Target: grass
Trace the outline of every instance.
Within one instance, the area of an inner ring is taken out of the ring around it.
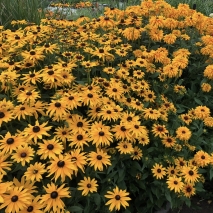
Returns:
[[[7,0],[0,0],[0,25],[4,25],[6,28],[10,28],[12,26],[10,24],[12,20],[22,20],[24,19],[31,22],[38,24],[40,21],[40,19],[45,17],[45,8],[50,4],[50,0],[15,0],[11,1]],[[208,16],[211,13],[213,13],[213,0],[165,0],[170,4],[175,7],[177,7],[179,3],[189,4],[191,9],[196,4],[196,10]],[[60,18],[76,19],[82,15],[92,18],[97,17],[103,14],[105,8],[98,8],[100,9],[92,8],[83,8],[77,10],[77,13],[72,13],[68,12],[60,15]],[[119,0],[98,0],[97,2],[100,4],[106,4],[110,7],[116,7],[120,9],[125,9],[127,6],[140,4],[140,0],[122,0],[123,4],[122,8],[119,4]],[[74,3],[78,0],[68,0],[66,1],[53,1],[55,2]]]

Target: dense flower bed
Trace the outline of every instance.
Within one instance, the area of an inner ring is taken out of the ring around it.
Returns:
[[[114,8],[107,8],[104,16],[91,20],[87,17],[82,16],[75,21],[58,19],[42,19],[40,25],[30,24],[26,21],[13,20],[14,29],[0,28],[0,83],[1,87],[0,98],[0,179],[0,207],[5,213],[22,212],[85,212],[132,212],[151,212],[162,207],[169,201],[174,208],[185,202],[190,206],[190,197],[204,191],[204,184],[213,178],[213,119],[212,114],[213,102],[212,95],[213,77],[212,52],[213,42],[213,19],[191,9],[185,4],[179,4],[178,8],[174,8],[164,1],[145,0],[140,5],[127,7],[125,11]]]

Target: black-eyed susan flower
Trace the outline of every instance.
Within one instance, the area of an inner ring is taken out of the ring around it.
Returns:
[[[34,63],[38,63],[38,61],[43,61],[45,57],[42,51],[38,49],[33,49],[29,51],[23,51],[21,54],[24,59],[25,60],[29,60],[33,62]]]
[[[66,103],[61,100],[52,100],[50,104],[47,106],[47,110],[46,113],[50,116],[55,116],[60,119],[64,116],[67,112],[68,111],[66,107]]]
[[[195,195],[195,192],[196,190],[193,183],[185,183],[183,186],[182,191],[185,197],[189,198],[194,195]]]
[[[212,88],[212,86],[208,83],[202,83],[201,87],[203,92],[210,92]]]
[[[193,183],[198,182],[200,175],[198,173],[198,168],[194,166],[193,167],[191,166],[183,166],[181,170],[183,178],[185,179],[185,182],[189,183]]]
[[[100,57],[98,58],[101,59],[104,63],[107,59],[107,57],[114,57],[110,52],[111,49],[113,49],[109,46],[105,46],[101,47],[95,47],[95,50],[94,50],[90,53],[94,56]]]
[[[33,109],[26,103],[22,104],[20,104],[14,107],[13,112],[13,116],[15,120],[17,118],[18,120],[25,119],[26,119],[27,116],[32,116],[33,113]]]
[[[129,197],[129,193],[125,190],[122,190],[120,189],[116,186],[112,191],[107,191],[107,194],[104,196],[110,200],[104,205],[110,205],[109,208],[110,211],[116,210],[120,210],[121,206],[123,206],[125,208],[130,205],[129,204],[127,201],[129,201],[132,199]]]
[[[71,129],[65,126],[66,127],[57,127],[55,130],[54,134],[56,139],[57,139],[63,142],[64,147],[66,148],[66,145],[67,139],[68,141],[71,135]]]
[[[82,190],[82,195],[85,196],[89,194],[90,193],[97,192],[97,188],[98,184],[97,185],[97,180],[93,179],[95,178],[91,179],[90,177],[86,178],[88,177],[83,177],[85,178],[78,183],[78,188],[76,189],[81,190]]]
[[[120,141],[116,147],[118,149],[119,153],[124,154],[129,154],[133,153],[134,149],[133,148],[132,143],[124,141],[121,141],[121,143]]]
[[[114,137],[119,140],[121,139],[122,140],[126,140],[130,141],[133,140],[132,135],[130,131],[130,129],[128,125],[126,124],[127,125],[121,124],[117,124],[119,125],[114,125],[116,126],[112,127],[111,131],[114,132]]]
[[[133,146],[133,151],[131,153],[131,158],[134,160],[140,160],[142,158],[143,154],[141,149],[137,146],[135,146],[134,148]]]
[[[23,84],[30,84],[30,83],[35,85],[36,83],[41,81],[41,76],[42,78],[41,73],[41,71],[39,71],[33,70],[35,71],[31,71],[27,74],[23,74],[24,78],[23,76],[21,79],[23,82]]]
[[[210,155],[206,152],[202,150],[199,151],[198,150],[194,156],[194,159],[197,164],[198,167],[203,167],[207,166],[210,162]]]
[[[8,160],[6,159],[8,159],[10,155],[9,154],[5,154],[1,153],[0,156],[0,173],[1,175],[5,175],[8,173],[6,172],[11,170],[12,162]]]
[[[56,184],[52,183],[48,184],[47,183],[47,187],[43,186],[46,192],[46,194],[42,195],[40,202],[45,208],[44,211],[46,212],[50,212],[48,211],[53,210],[53,212],[57,212],[60,208],[60,210],[64,210],[65,205],[63,201],[62,202],[62,198],[69,198],[71,197],[69,192],[69,188],[64,186],[66,185],[64,184],[60,185],[62,186],[57,186]]]
[[[192,134],[189,128],[188,128],[184,126],[180,126],[182,127],[178,127],[176,131],[176,137],[181,140],[186,141],[190,139]]]
[[[58,155],[62,152],[64,148],[61,142],[57,139],[53,139],[55,138],[47,140],[42,140],[42,142],[38,143],[39,147],[38,146],[37,154],[41,156],[41,159],[45,159],[49,158],[50,159],[57,155]]]
[[[173,137],[169,135],[165,135],[164,137],[163,135],[161,142],[162,140],[162,143],[164,146],[169,148],[174,146],[176,142],[176,139]]]
[[[9,132],[7,132],[5,136],[0,136],[2,139],[0,141],[0,149],[3,154],[6,153],[10,153],[10,154],[18,148],[18,146],[23,145],[24,145],[24,142],[22,137],[20,137],[22,136],[18,134],[14,135],[10,135],[12,134]]]
[[[4,203],[0,205],[0,209],[6,208],[5,209],[4,211],[7,213],[13,213],[20,212],[20,210],[23,210],[30,202],[31,197],[29,191],[28,193],[26,188],[25,190],[22,185],[21,187],[12,187],[4,194],[2,196],[4,200]]]
[[[151,168],[154,177],[156,177],[156,179],[160,179],[164,178],[164,177],[166,174],[166,170],[161,164],[155,163],[155,164],[152,169]]]
[[[165,125],[155,124],[152,126],[152,132],[155,137],[160,136],[158,137],[162,138],[168,134],[168,130],[166,129]]]
[[[50,164],[47,168],[47,169],[49,173],[48,177],[52,175],[53,175],[56,182],[59,177],[60,177],[62,182],[65,181],[65,177],[69,177],[71,180],[71,175],[75,172],[73,171],[77,171],[77,167],[75,165],[71,160],[70,156],[68,155],[61,155],[61,154],[57,156],[53,156],[50,160]]]
[[[16,150],[15,153],[13,153],[11,158],[14,159],[12,160],[18,163],[21,163],[22,166],[25,166],[27,162],[28,163],[31,163],[29,162],[33,159],[35,151],[34,150],[31,146],[27,146],[29,145],[27,144],[19,146]]]
[[[12,187],[13,183],[11,182],[3,182],[2,179],[3,175],[1,173],[0,178],[1,182],[0,185],[1,189],[0,196],[0,203],[4,203],[4,199],[2,195],[4,194]]]
[[[73,114],[71,119],[68,121],[67,122],[69,126],[69,127],[73,133],[78,133],[85,132],[89,131],[90,127],[89,121],[81,116],[77,114]]]
[[[70,145],[72,149],[73,147],[79,149],[84,150],[84,145],[89,146],[88,142],[90,139],[88,133],[87,133],[83,131],[79,133],[72,133],[69,139],[69,147]]]
[[[87,164],[87,159],[86,154],[85,152],[81,152],[81,150],[79,149],[75,149],[71,151],[70,154],[70,158],[73,163],[76,167],[81,169],[82,172],[84,172],[85,167]]]
[[[13,116],[12,112],[3,108],[0,108],[0,125],[1,127],[3,122],[7,123],[12,120]]]
[[[17,98],[19,102],[24,103],[29,103],[29,105],[33,104],[39,97],[40,99],[40,95],[39,92],[35,91],[35,89],[31,90],[26,90],[20,93],[19,93]]]
[[[90,132],[90,140],[92,141],[92,145],[93,143],[96,147],[100,147],[109,146],[111,142],[112,144],[113,139],[113,135],[110,131],[110,127],[108,126],[103,125],[102,127],[98,128],[92,128]]]
[[[159,111],[155,109],[151,108],[145,108],[141,111],[143,111],[144,118],[146,119],[157,120],[159,118],[160,118],[161,115]]]
[[[204,119],[210,116],[210,109],[208,107],[204,106],[198,106],[194,109],[195,117],[198,119]]]
[[[166,182],[168,186],[168,187],[170,190],[174,190],[176,194],[177,193],[181,192],[182,189],[184,184],[182,181],[182,178],[180,177],[175,176],[172,176],[168,177],[168,178]]]
[[[146,135],[142,135],[138,138],[136,139],[138,139],[138,143],[144,146],[150,143],[150,140],[148,134],[144,134]]]
[[[88,157],[88,161],[89,161],[88,165],[91,166],[93,166],[95,171],[97,170],[102,171],[103,171],[104,167],[103,166],[111,165],[111,163],[109,159],[110,159],[110,157],[107,153],[100,149],[96,149],[98,150],[95,152],[94,151],[90,152],[89,151]]]
[[[33,140],[36,144],[38,139],[42,139],[43,136],[49,136],[51,135],[46,132],[48,131],[53,127],[49,126],[45,126],[49,123],[48,122],[42,123],[44,124],[39,124],[38,120],[36,120],[35,125],[33,125],[29,124],[28,127],[25,128],[23,132],[23,136],[28,138],[30,140],[34,139]]]
[[[62,102],[65,102],[66,104],[67,109],[72,110],[82,105],[81,100],[81,98],[78,93],[70,93],[66,94],[63,98],[62,96]]]
[[[26,207],[19,212],[22,213],[30,213],[28,212],[35,213],[42,213],[44,212],[40,209],[43,209],[44,205],[43,207],[43,204],[40,203],[40,196],[37,196],[32,198],[30,203],[26,205]]]
[[[45,165],[39,162],[36,162],[34,165],[32,164],[28,167],[26,173],[25,171],[24,175],[26,178],[26,180],[29,180],[33,182],[35,181],[40,182],[42,178],[42,175],[46,172]]]
[[[168,176],[168,177],[173,176],[177,176],[179,174],[179,170],[177,169],[178,168],[172,165],[170,165],[166,168],[166,172]]]

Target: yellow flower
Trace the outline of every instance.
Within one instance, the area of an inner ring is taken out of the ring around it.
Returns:
[[[81,180],[79,184],[78,182],[78,190],[83,190],[82,193],[83,197],[84,196],[88,195],[89,191],[90,193],[97,192],[97,188],[98,184],[97,185],[97,180],[89,178],[91,177],[86,178],[88,177],[84,177],[84,180]]]
[[[95,172],[98,168],[99,171],[103,171],[103,165],[108,166],[106,165],[111,165],[110,159],[109,161],[110,156],[102,150],[98,149],[97,152],[95,152],[93,151],[88,154],[88,158],[89,164],[90,166],[94,166]]]
[[[130,194],[125,190],[122,190],[120,189],[116,186],[117,187],[112,190],[114,191],[107,191],[107,194],[104,196],[109,199],[111,199],[104,205],[110,205],[109,208],[110,211],[116,210],[120,210],[121,206],[123,206],[125,208],[130,205],[129,204],[127,201],[131,200],[131,198],[127,196]]]
[[[166,170],[162,165],[155,163],[155,164],[151,170],[152,170],[153,176],[157,178],[157,179],[161,179],[166,175],[166,171],[164,170]]]
[[[186,141],[190,139],[192,134],[190,130],[186,127],[184,126],[180,126],[182,127],[178,127],[176,131],[176,135],[177,133],[176,137],[181,140]]]
[[[65,205],[61,198],[68,198],[72,197],[69,194],[69,189],[68,187],[64,188],[65,184],[63,184],[59,187],[53,183],[49,184],[48,183],[46,188],[44,185],[43,189],[44,188],[46,192],[46,194],[41,197],[40,203],[42,203],[45,207],[44,212],[49,212],[52,208],[53,212],[57,212],[58,210],[59,209],[64,210]]]
[[[167,179],[166,183],[168,184],[168,188],[171,190],[173,190],[176,192],[174,193],[178,193],[182,190],[183,186],[183,183],[181,177],[171,176]]]

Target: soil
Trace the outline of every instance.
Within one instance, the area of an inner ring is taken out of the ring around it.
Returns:
[[[194,197],[192,200],[192,202],[191,207],[187,207],[186,205],[183,206],[178,209],[172,210],[171,210],[167,213],[213,213],[213,200],[204,200],[198,197]]]

